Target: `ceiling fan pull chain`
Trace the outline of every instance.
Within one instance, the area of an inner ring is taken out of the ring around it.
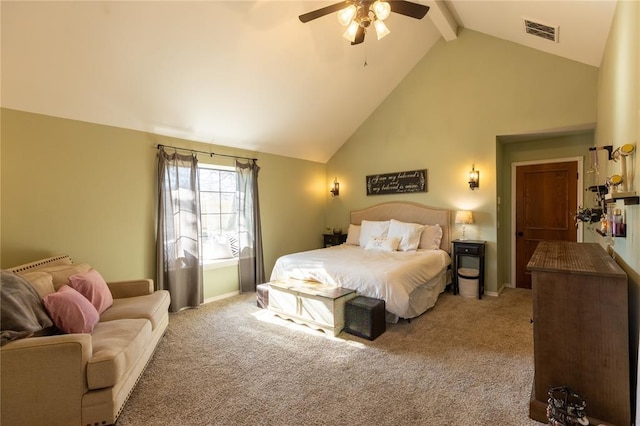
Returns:
[[[368,66],[367,59],[367,46],[365,43],[364,50],[364,62],[363,67],[364,67]]]

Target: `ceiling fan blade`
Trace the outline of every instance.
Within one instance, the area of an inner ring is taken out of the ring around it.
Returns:
[[[301,22],[305,23],[310,21],[340,10],[345,8],[348,2],[344,1],[339,3],[338,3],[322,8],[304,14],[299,16]]]
[[[364,42],[365,33],[365,29],[361,26],[360,26],[357,31],[353,42],[351,42],[351,45],[355,45],[360,44]]]
[[[391,11],[396,13],[418,19],[422,19],[426,15],[429,10],[428,6],[407,1],[397,0],[393,0],[388,2],[391,7]]]

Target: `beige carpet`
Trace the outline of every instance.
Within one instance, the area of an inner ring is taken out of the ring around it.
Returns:
[[[387,324],[387,331],[373,342],[343,332],[337,338],[279,319],[256,307],[254,294],[242,295],[171,315],[169,329],[118,420],[118,425],[486,425],[541,425],[528,418],[528,404],[533,376],[531,297],[529,290],[506,289],[500,297],[486,297],[480,300],[443,293],[435,307],[409,323]]]

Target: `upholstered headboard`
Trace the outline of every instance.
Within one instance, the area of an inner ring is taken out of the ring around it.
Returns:
[[[393,219],[404,222],[433,225],[437,224],[441,226],[443,233],[440,248],[451,254],[451,241],[450,210],[430,207],[418,203],[406,202],[389,202],[376,205],[360,210],[351,211],[350,224],[360,225],[362,220],[381,221]]]

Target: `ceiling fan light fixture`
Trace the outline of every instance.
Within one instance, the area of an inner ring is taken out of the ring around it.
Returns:
[[[387,19],[389,16],[391,11],[391,7],[389,3],[383,1],[377,0],[373,3],[372,8],[377,18],[381,21]]]
[[[376,20],[374,23],[378,41],[390,33],[390,31],[383,21],[381,20]]]
[[[338,12],[337,17],[341,25],[346,26],[350,25],[357,13],[357,9],[355,5],[351,5],[343,9]]]
[[[355,40],[356,34],[358,30],[359,26],[359,25],[356,21],[352,21],[343,35],[343,37],[353,43]]]

